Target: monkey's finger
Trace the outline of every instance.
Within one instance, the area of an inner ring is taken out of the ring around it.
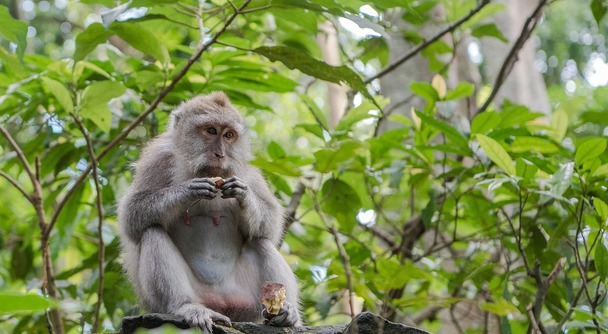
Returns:
[[[230,188],[228,189],[222,190],[222,195],[221,197],[225,199],[230,198],[235,198],[240,196],[244,196],[246,193],[247,192],[243,189],[239,188]]]
[[[231,188],[240,188],[244,190],[247,190],[248,186],[241,180],[236,177],[232,177],[232,178],[227,179],[225,183],[222,185],[221,189],[223,190]]]
[[[216,184],[209,179],[207,178],[195,178],[197,179],[193,179],[188,183],[188,187],[192,189],[202,189],[217,190],[217,188]]]

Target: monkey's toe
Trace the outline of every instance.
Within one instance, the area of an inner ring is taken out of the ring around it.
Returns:
[[[207,308],[200,304],[185,304],[178,309],[175,313],[177,315],[183,316],[185,319],[191,326],[200,328],[200,329],[209,333],[213,333],[213,328],[212,326],[214,322],[220,323],[224,325],[231,326],[230,319],[223,315]]]
[[[265,309],[263,312],[263,315],[266,319],[264,323],[276,327],[287,327],[294,326],[299,323],[299,314],[296,308],[291,304],[286,301],[283,307],[278,314],[273,316],[267,313]]]

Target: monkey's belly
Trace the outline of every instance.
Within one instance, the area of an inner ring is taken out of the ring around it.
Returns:
[[[203,283],[212,284],[223,282],[226,278],[234,272],[243,243],[242,238],[234,220],[229,216],[219,216],[219,223],[217,214],[209,216],[191,216],[189,224],[181,223],[176,224],[174,229],[170,233],[172,239],[193,272]]]

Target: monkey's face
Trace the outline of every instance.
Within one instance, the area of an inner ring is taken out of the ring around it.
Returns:
[[[173,121],[172,136],[179,164],[185,167],[190,177],[209,177],[218,176],[227,177],[236,175],[236,171],[240,170],[241,166],[250,160],[250,152],[243,118],[232,106],[224,94],[216,92],[206,96],[198,96],[184,103],[173,112]]]

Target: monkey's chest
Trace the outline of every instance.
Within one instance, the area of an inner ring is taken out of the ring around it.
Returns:
[[[243,239],[237,226],[237,222],[230,214],[216,213],[193,215],[188,217],[189,221],[179,222],[170,233],[172,239],[195,275],[202,281],[209,284],[223,281],[225,277],[233,273],[243,245]]]

